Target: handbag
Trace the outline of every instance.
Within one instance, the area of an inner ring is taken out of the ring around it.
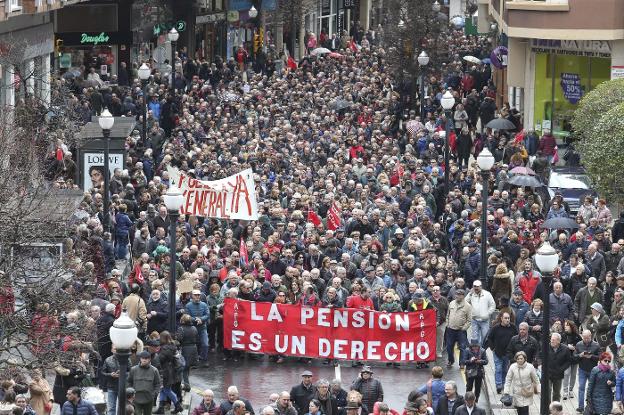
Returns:
[[[504,394],[501,398],[500,400],[503,405],[507,407],[508,407],[512,406],[513,400],[512,396],[509,394]]]
[[[534,393],[534,385],[532,384],[530,385],[522,386],[520,392],[520,394],[524,397],[532,397]]]

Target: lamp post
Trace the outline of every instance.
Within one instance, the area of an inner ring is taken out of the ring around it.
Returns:
[[[176,333],[176,251],[176,233],[177,221],[179,217],[179,210],[183,202],[183,196],[178,187],[171,185],[164,197],[164,203],[167,208],[170,219],[169,244],[170,255],[169,290],[168,298],[169,312],[169,329],[170,333]]]
[[[143,89],[144,105],[143,128],[143,133],[142,135],[144,146],[147,141],[147,125],[148,107],[147,86],[148,80],[152,70],[144,62],[138,70],[138,76],[141,81]]]
[[[546,241],[537,251],[535,257],[536,264],[542,274],[542,281],[545,287],[545,293],[546,301],[544,301],[544,320],[542,326],[542,368],[541,391],[540,413],[548,413],[550,401],[550,386],[548,377],[549,369],[549,363],[548,356],[550,341],[550,328],[549,324],[550,318],[550,294],[552,290],[552,275],[558,264],[559,257],[555,249]]]
[[[98,122],[106,142],[104,154],[104,206],[103,210],[104,230],[109,233],[111,229],[110,224],[110,206],[109,185],[110,177],[109,164],[110,142],[110,136],[111,130],[114,124],[114,118],[106,107],[99,117]]]
[[[446,127],[445,146],[444,144],[445,152],[444,157],[445,165],[444,176],[445,190],[445,194],[448,194],[449,190],[449,175],[450,171],[449,160],[450,152],[449,148],[450,130],[450,122],[452,115],[451,111],[455,103],[455,99],[448,89],[444,94],[441,99],[441,104],[444,110],[446,119],[445,125]]]
[[[425,111],[425,85],[424,87],[425,79],[425,70],[430,60],[428,54],[423,50],[418,56],[417,60],[421,71],[420,78],[421,76],[420,87],[420,113],[421,121],[424,125],[426,116]]]
[[[495,160],[493,156],[486,146],[477,157],[477,163],[481,172],[483,184],[482,195],[481,235],[480,277],[482,283],[487,281],[486,257],[487,247],[487,213],[488,191],[488,184],[491,170],[494,164]]]
[[[175,27],[172,27],[167,36],[169,41],[171,42],[171,64],[172,68],[171,73],[171,88],[174,89],[175,71],[175,60],[176,44],[179,38],[179,34]]]
[[[441,4],[437,0],[433,3],[432,8],[432,10],[435,12],[440,12],[441,8]]]
[[[119,378],[117,402],[117,415],[126,415],[126,382],[128,363],[131,348],[137,339],[138,330],[133,320],[128,317],[125,308],[119,318],[114,321],[113,326],[109,329],[109,333],[112,343],[116,349],[115,354],[117,358],[119,366]]]
[[[251,56],[255,67],[256,55],[255,45],[256,43],[256,28],[257,26],[254,22],[252,29],[252,35]],[[258,15],[258,10],[254,7],[256,6],[252,5],[248,12],[248,16],[252,19],[256,19]]]

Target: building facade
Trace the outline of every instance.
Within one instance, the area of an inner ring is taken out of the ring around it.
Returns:
[[[616,77],[624,77],[624,2],[617,0],[549,0],[533,1],[479,0],[479,31],[485,32],[492,23],[496,24],[508,48],[508,57],[503,82],[509,89],[509,99],[522,111],[525,128],[538,131],[550,130],[559,138],[563,139],[570,134],[570,119],[580,99],[600,83]]]

